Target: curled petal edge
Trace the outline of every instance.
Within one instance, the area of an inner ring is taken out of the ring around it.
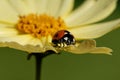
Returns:
[[[88,53],[95,54],[102,54],[113,55],[111,54],[112,50],[112,49],[105,47],[96,47],[96,41],[94,40],[86,40],[80,43],[79,41],[75,46],[71,46],[64,49],[65,51],[70,52],[76,54],[84,54]]]
[[[42,48],[39,46],[25,45],[24,46],[19,44],[15,42],[0,42],[0,47],[7,47],[16,49],[24,51],[30,53],[45,53],[47,51],[52,51],[56,53],[58,53],[55,49],[55,48],[48,44],[43,48]]]

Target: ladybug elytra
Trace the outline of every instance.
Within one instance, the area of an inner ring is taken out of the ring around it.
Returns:
[[[65,30],[61,30],[59,31],[53,36],[52,43],[56,46],[61,47],[65,47],[69,45],[74,45],[75,44],[75,40],[74,37],[69,31]]]

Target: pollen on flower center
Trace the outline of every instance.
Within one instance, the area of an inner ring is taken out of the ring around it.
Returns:
[[[18,29],[20,33],[23,34],[31,34],[35,37],[39,38],[43,36],[48,36],[49,35],[53,36],[57,31],[61,30],[66,29],[66,26],[64,22],[60,17],[58,18],[57,19],[51,16],[49,16],[45,14],[40,15],[32,14],[28,14],[30,15],[23,16],[19,16],[19,20],[17,24],[16,25],[17,31]]]

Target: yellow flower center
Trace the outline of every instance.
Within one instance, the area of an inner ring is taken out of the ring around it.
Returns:
[[[63,20],[59,17],[57,19],[51,16],[49,16],[45,14],[40,15],[32,14],[28,14],[30,15],[23,16],[19,16],[19,20],[16,26],[16,27],[20,32],[22,34],[31,34],[35,37],[40,38],[41,37],[50,35],[53,36],[57,31],[66,29],[66,26]]]

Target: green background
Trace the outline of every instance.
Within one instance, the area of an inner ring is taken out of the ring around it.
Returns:
[[[63,53],[59,55],[50,55],[43,59],[42,72],[42,80],[120,80],[120,29],[117,29],[100,38],[96,39],[97,42],[97,46],[107,46],[113,49],[114,51],[112,56],[106,55],[94,55],[90,54],[78,55],[67,53]],[[13,49],[7,48],[0,48],[0,80],[35,80],[35,61],[34,57],[30,58],[32,59],[28,61],[27,58],[27,53]],[[120,17],[120,2],[119,0],[117,8],[113,14],[109,18],[105,19],[108,20]],[[78,4],[79,6],[79,2],[83,3],[81,2],[83,1],[76,0],[76,8]]]

